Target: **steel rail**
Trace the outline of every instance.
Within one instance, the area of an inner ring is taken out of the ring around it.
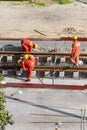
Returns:
[[[65,37],[53,38],[49,37],[51,38],[45,38],[47,37],[41,38],[33,38],[29,37],[27,38],[33,41],[72,41],[73,40],[72,37]],[[14,40],[12,41],[16,40],[14,41],[19,41],[25,38],[26,37],[16,38],[6,38],[2,37],[4,38],[0,38],[0,40]],[[79,37],[78,40],[81,41],[87,42],[87,38],[85,37]]]
[[[79,67],[77,67],[73,68],[75,67],[65,66],[55,66],[55,68],[52,66],[53,67],[49,66],[37,66],[33,69],[36,71],[58,71],[71,72],[87,72],[87,66]],[[6,69],[4,70],[13,69],[18,70],[22,67],[18,65],[2,64],[4,65],[0,65],[0,69]]]
[[[66,58],[70,56],[70,53],[68,52],[61,52],[63,53],[59,52],[31,52],[27,53],[29,52],[25,53],[27,52],[13,51],[0,51],[0,56],[13,56],[18,55],[31,54],[37,56],[43,56],[41,57],[45,56],[43,57],[53,56],[66,57]],[[81,53],[80,56],[80,58],[87,58],[87,53]]]
[[[39,70],[44,71],[59,71],[72,72],[87,72],[87,67],[80,67],[76,68],[78,67],[75,68],[67,66],[60,66],[53,68],[55,67],[45,66],[47,67],[43,66],[39,66],[41,67],[35,67],[35,70],[37,70],[41,71]]]

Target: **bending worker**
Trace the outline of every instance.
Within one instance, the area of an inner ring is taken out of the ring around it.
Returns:
[[[79,67],[79,62],[80,48],[80,42],[76,40],[78,39],[77,35],[74,35],[73,38],[72,49],[71,53],[70,60],[72,64],[76,65],[76,67]]]
[[[24,56],[24,60],[18,60],[18,64],[20,64],[23,70],[28,70],[28,76],[27,80],[24,81],[31,81],[32,76],[32,72],[36,64],[36,58],[32,55],[25,54]]]
[[[35,49],[39,48],[38,47],[38,44],[34,43],[28,39],[23,39],[21,42],[21,44],[23,51],[28,52],[32,52],[33,47]]]

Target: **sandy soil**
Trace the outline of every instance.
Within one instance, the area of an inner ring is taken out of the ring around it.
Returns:
[[[46,7],[31,6],[26,2],[21,3],[11,2],[0,2],[0,37],[10,38],[14,38],[33,37],[56,37],[67,36],[71,36],[74,34],[76,34],[81,37],[87,37],[87,4],[82,3],[80,2],[76,2],[72,4],[64,5],[55,4],[46,6]],[[43,34],[38,33],[37,31],[41,32]]]

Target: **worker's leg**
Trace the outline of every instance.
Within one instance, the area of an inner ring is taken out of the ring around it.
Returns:
[[[32,68],[29,67],[28,70],[28,76],[27,80],[30,81],[31,81],[32,75]]]
[[[24,81],[31,81],[32,77],[32,72],[35,66],[35,63],[29,66],[28,67],[28,76],[27,80]]]
[[[74,57],[70,57],[70,60],[72,64],[75,64],[75,58]]]
[[[35,66],[35,64],[34,64],[28,68],[28,80],[31,81],[32,77],[32,72]]]
[[[75,63],[78,68],[79,65],[79,56],[76,56],[75,59]]]

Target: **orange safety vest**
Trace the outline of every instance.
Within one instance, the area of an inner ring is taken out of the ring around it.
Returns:
[[[34,43],[28,39],[23,39],[21,42],[22,47],[24,51],[29,52],[31,52],[34,45]]]
[[[22,63],[22,67],[24,70],[29,68],[28,67],[31,69],[33,69],[35,67],[36,63],[36,59],[33,55],[29,55],[29,58],[28,59],[23,61]]]
[[[78,56],[80,55],[80,42],[76,41],[74,41],[72,45],[72,50],[71,55]]]

